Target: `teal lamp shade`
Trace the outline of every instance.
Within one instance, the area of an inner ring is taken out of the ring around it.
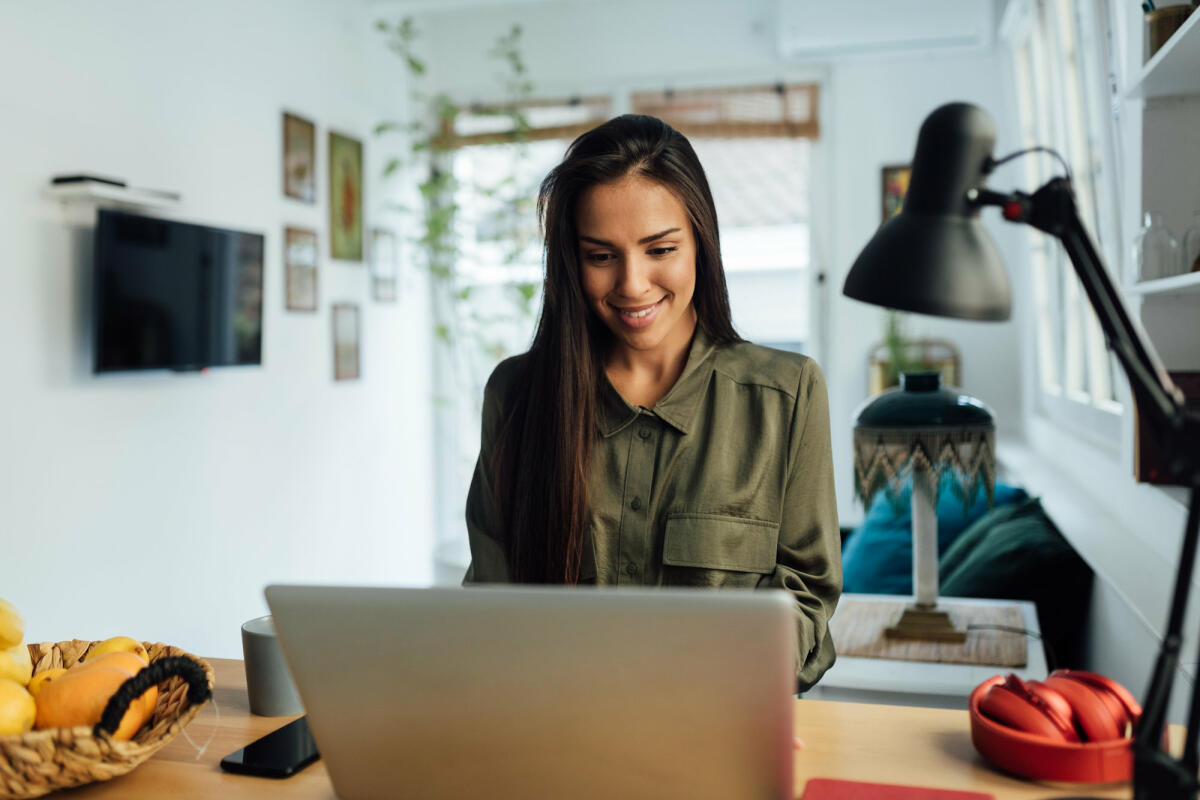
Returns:
[[[943,481],[953,481],[953,488],[968,501],[982,484],[991,504],[995,479],[994,444],[994,413],[982,402],[956,390],[942,387],[938,372],[903,373],[899,388],[890,389],[866,401],[857,411],[854,435],[856,495],[867,505],[880,489],[886,489],[891,497],[898,497],[914,470],[921,470],[931,478],[927,486],[914,486],[914,490],[932,491],[931,501],[935,503]]]
[[[851,298],[904,311],[977,320],[1006,320],[1011,315],[1011,291],[1005,266],[991,238],[978,219],[979,209],[968,200],[968,190],[983,187],[995,139],[994,127],[988,114],[974,105],[958,103],[941,106],[929,115],[920,129],[909,186],[902,210],[879,229],[857,258],[847,276],[842,293]]]

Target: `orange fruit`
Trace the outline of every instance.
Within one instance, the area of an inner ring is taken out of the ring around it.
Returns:
[[[147,666],[147,662],[134,652],[122,651],[120,652],[111,652],[79,662],[70,669],[76,670],[89,669],[98,666],[118,667],[127,671],[134,675]]]
[[[147,665],[141,658],[141,656],[131,651],[121,651],[117,652],[111,652],[77,663],[72,669],[82,670],[99,666],[116,667],[128,671],[131,677],[136,674]],[[147,706],[147,717],[152,713],[156,705],[158,694],[158,686],[150,686],[139,699]]]
[[[39,729],[85,725],[91,726],[98,722],[109,699],[132,674],[128,669],[98,663],[84,668],[74,668],[48,683],[43,685],[36,699],[37,710],[35,726]],[[146,722],[153,707],[146,702],[148,692],[131,702],[113,737],[117,741],[127,741]],[[153,691],[157,699],[157,687]]]

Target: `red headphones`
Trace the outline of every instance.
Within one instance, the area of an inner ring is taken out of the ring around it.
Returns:
[[[1015,774],[1039,780],[1078,782],[1107,782],[1129,780],[1132,775],[1132,754],[1128,742],[1142,709],[1129,691],[1118,683],[1100,674],[1075,670],[1056,670],[1043,681],[1023,681],[1011,673],[1006,679],[996,675],[976,687],[969,699],[972,741],[978,751],[991,763]]]

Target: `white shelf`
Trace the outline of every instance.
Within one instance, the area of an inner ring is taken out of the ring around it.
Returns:
[[[1200,11],[1193,11],[1184,23],[1144,66],[1136,82],[1131,86],[1126,95],[1128,99],[1148,99],[1167,96],[1200,94]]]
[[[1200,294],[1200,272],[1192,272],[1170,277],[1141,282],[1127,288],[1126,291],[1131,295],[1146,297],[1161,295]]]
[[[64,202],[87,202],[101,204],[107,203],[141,207],[152,207],[165,208],[179,205],[179,196],[166,193],[112,185],[94,182],[73,183],[52,185],[45,190],[46,196]]]

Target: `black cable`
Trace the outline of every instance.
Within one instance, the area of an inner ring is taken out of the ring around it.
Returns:
[[[967,630],[993,630],[1025,635],[1036,639],[1042,642],[1046,655],[1049,673],[1058,668],[1058,661],[1051,645],[1040,633],[1019,627],[981,623],[979,624],[968,624]]]
[[[1026,154],[1041,152],[1049,154],[1058,159],[1064,170],[1069,181],[1073,182],[1071,170],[1067,162],[1063,156],[1055,150],[1051,148],[1043,146],[1035,146],[1014,152],[999,159],[990,159],[985,166],[985,174],[989,173],[999,166]]]

